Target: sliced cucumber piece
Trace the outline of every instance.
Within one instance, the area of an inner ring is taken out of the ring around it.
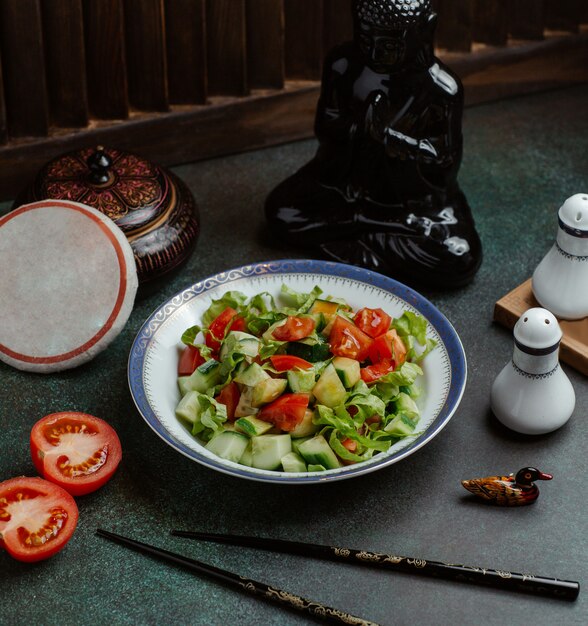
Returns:
[[[190,383],[190,376],[182,376],[177,379],[179,389],[182,396],[185,396],[190,390],[191,392]]]
[[[199,400],[199,392],[193,391],[188,391],[182,398],[176,407],[175,412],[178,417],[184,419],[192,425],[199,421],[201,412],[201,406]]]
[[[303,370],[297,369],[292,369],[287,371],[287,380],[290,390],[294,393],[307,393],[311,391],[315,383],[315,374],[314,369]]]
[[[309,465],[309,470],[311,465],[321,465],[325,468],[332,469],[340,467],[339,461],[326,440],[322,435],[318,435],[306,441],[298,447],[299,453]]]
[[[311,436],[313,435],[302,438],[292,438],[292,451],[297,453],[300,454],[299,451],[299,447],[306,441],[312,438],[314,436]]]
[[[245,434],[251,437],[263,435],[272,429],[273,425],[270,423],[259,419],[253,416],[247,416],[237,419],[235,422],[236,427]]]
[[[252,438],[252,466],[259,469],[272,470],[278,469],[281,465],[281,459],[292,450],[290,435],[286,434],[284,435],[264,435]]]
[[[252,387],[265,380],[270,379],[270,375],[257,363],[253,362],[235,376],[234,381],[238,383]]]
[[[290,436],[293,438],[298,438],[307,437],[314,434],[318,429],[319,431],[319,426],[315,425],[312,420],[314,413],[312,410],[308,409],[305,412],[303,419],[291,432],[290,430]]]
[[[414,422],[403,414],[399,413],[384,429],[385,431],[393,435],[404,436],[411,435],[414,431],[416,426]]]
[[[306,469],[306,464],[301,456],[294,452],[290,452],[284,456],[281,460],[282,467],[285,472],[305,472],[307,468]]]
[[[286,352],[291,355],[300,357],[312,363],[329,359],[331,356],[329,344],[323,341],[318,341],[312,338],[307,338],[297,341],[288,343],[286,347]]]
[[[259,412],[259,409],[252,406],[252,401],[253,387],[243,386],[240,397],[237,406],[235,410],[235,417],[243,417],[247,416],[254,415]]]
[[[225,430],[212,438],[205,446],[209,451],[224,459],[238,463],[243,455],[247,447],[249,440],[246,436],[235,431],[229,431]]]
[[[178,379],[180,390],[185,389],[186,393],[190,390],[198,391],[205,394],[208,389],[217,385],[221,382],[221,367],[219,362],[214,359],[211,359],[200,365],[189,377],[182,377]]]
[[[312,391],[313,394],[316,398],[317,402],[331,408],[336,407],[344,401],[347,392],[337,373],[334,365],[331,362],[323,371]]]
[[[354,359],[343,357],[335,357],[332,362],[335,369],[344,386],[348,389],[353,387],[361,378],[360,367],[360,363]]]
[[[316,299],[311,306],[307,312],[312,315],[317,314],[322,314],[328,321],[332,319],[335,315],[340,306],[339,303],[327,300],[320,299]]]
[[[252,466],[252,449],[251,440],[249,440],[248,444],[239,461],[240,464],[243,465],[250,467]]]
[[[287,379],[272,378],[268,378],[255,385],[252,396],[252,403],[253,407],[259,407],[265,404],[267,404],[278,398],[285,390],[287,386]]]
[[[327,468],[322,465],[318,464],[309,464],[308,467],[308,471],[311,472],[321,472],[326,471]]]

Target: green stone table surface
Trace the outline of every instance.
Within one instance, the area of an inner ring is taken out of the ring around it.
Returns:
[[[80,518],[77,531],[66,549],[50,560],[32,565],[18,563],[0,550],[0,624],[153,624],[278,625],[310,623],[306,617],[282,610],[198,576],[125,549],[94,535],[99,526],[171,549],[383,624],[587,624],[588,598],[584,590],[574,603],[425,578],[170,537],[170,528],[232,532],[341,545],[410,556],[588,582],[587,495],[588,387],[585,377],[564,365],[577,394],[576,410],[566,426],[547,436],[523,437],[506,430],[490,415],[489,394],[493,379],[512,356],[512,333],[491,321],[495,301],[530,276],[555,239],[557,208],[571,194],[588,190],[588,85],[469,108],[464,116],[465,156],[459,179],[472,207],[485,248],[485,260],[473,284],[452,293],[421,290],[451,321],[463,340],[469,367],[467,389],[457,413],[439,436],[412,456],[379,472],[327,485],[283,487],[241,480],[206,469],[174,451],[154,434],[135,409],[127,386],[126,367],[132,341],[145,318],[171,295],[194,282],[231,267],[264,260],[302,257],[300,251],[282,247],[264,235],[263,202],[270,189],[313,155],[315,140],[174,168],[192,190],[201,208],[202,230],[196,251],[186,268],[156,293],[138,302],[123,332],[111,346],[93,361],[77,369],[47,376],[23,373],[0,363],[0,480],[35,473],[29,454],[29,429],[43,414],[74,409],[101,416],[113,425],[122,439],[124,458],[114,479],[100,491],[78,499]],[[554,480],[541,484],[541,496],[533,506],[505,509],[472,501],[459,482],[463,479],[515,471],[529,464],[554,475]]]

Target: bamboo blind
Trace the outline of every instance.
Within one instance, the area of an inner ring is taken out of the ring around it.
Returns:
[[[350,0],[0,0],[0,144],[21,137],[43,137],[62,128],[84,128],[96,120],[125,120],[135,111],[166,112],[176,105],[204,105],[213,96],[245,97],[255,89],[282,89],[288,80],[318,80],[325,50],[351,36]],[[437,45],[448,50],[469,51],[474,41],[500,46],[506,44],[509,37],[532,39],[541,38],[546,28],[577,31],[580,23],[588,20],[588,3],[578,0],[435,0],[440,18]]]

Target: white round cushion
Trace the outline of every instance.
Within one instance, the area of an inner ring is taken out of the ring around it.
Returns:
[[[138,283],[133,251],[124,233],[107,217],[95,209],[80,203],[61,200],[45,200],[22,206],[0,218],[0,360],[19,369],[44,373],[72,368],[90,360],[113,341],[125,325],[132,310]]]

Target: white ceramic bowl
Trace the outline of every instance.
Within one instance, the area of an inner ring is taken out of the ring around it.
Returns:
[[[149,425],[163,440],[179,452],[208,467],[237,477],[273,483],[294,484],[327,482],[361,475],[395,463],[408,456],[427,443],[442,430],[457,409],[465,388],[467,372],[465,353],[458,335],[447,319],[426,299],[410,288],[388,277],[350,265],[312,260],[280,260],[240,267],[209,277],[181,291],[159,307],[144,323],[133,344],[129,358],[128,376],[131,393],[138,410]],[[423,361],[424,379],[419,384],[425,389],[418,401],[421,411],[417,434],[396,443],[387,452],[378,454],[368,461],[323,472],[290,473],[249,468],[220,458],[208,451],[184,426],[175,416],[175,408],[180,398],[177,386],[177,365],[182,346],[180,339],[184,330],[197,323],[212,301],[230,289],[240,291],[249,296],[265,291],[278,295],[283,283],[298,291],[310,291],[317,284],[324,294],[343,298],[356,310],[364,306],[383,309],[392,316],[400,316],[405,309],[420,313],[428,320],[428,336],[436,340],[438,345]]]

